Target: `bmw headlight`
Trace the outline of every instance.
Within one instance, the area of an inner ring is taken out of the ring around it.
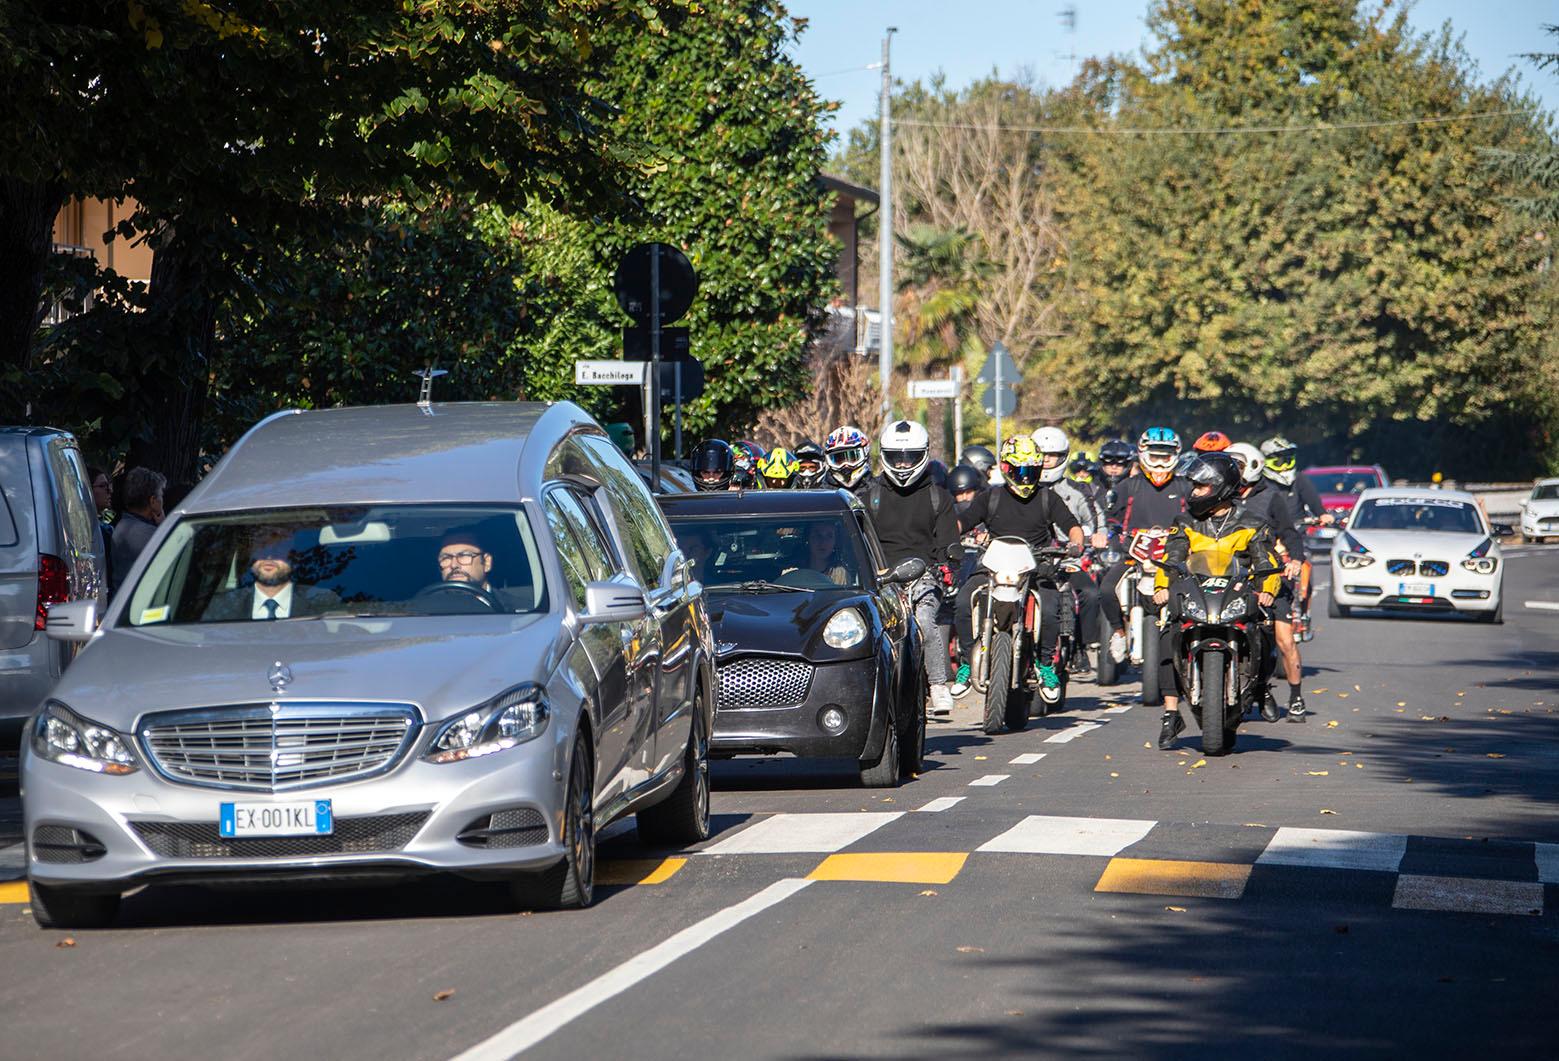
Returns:
[[[1247,597],[1240,596],[1227,601],[1221,613],[1221,619],[1226,622],[1243,618],[1247,615],[1249,605]]]
[[[845,649],[853,647],[861,643],[867,635],[867,626],[860,612],[854,608],[847,608],[832,616],[825,627],[823,637],[826,644],[834,649]]]
[[[139,766],[127,738],[110,728],[84,718],[57,701],[48,701],[34,721],[32,733],[32,749],[38,756],[49,761],[96,773],[123,775],[137,771]]]
[[[526,685],[508,691],[481,706],[445,722],[435,736],[427,760],[438,763],[458,762],[506,750],[533,739],[544,731],[550,712],[538,686]]]
[[[1497,569],[1498,563],[1497,559],[1487,556],[1469,557],[1462,561],[1462,566],[1469,571],[1481,575],[1493,575]]]
[[[1344,569],[1354,570],[1366,567],[1375,563],[1376,558],[1366,553],[1340,552],[1337,557],[1340,564]]]

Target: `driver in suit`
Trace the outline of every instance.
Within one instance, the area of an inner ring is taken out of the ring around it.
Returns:
[[[257,531],[251,545],[249,573],[252,583],[222,593],[214,597],[203,613],[203,621],[274,620],[318,615],[342,605],[339,597],[330,590],[295,582],[293,578],[294,555],[291,549],[292,534],[284,529],[268,528]]]
[[[490,581],[494,568],[494,557],[486,548],[475,531],[468,529],[458,529],[447,532],[442,538],[436,558],[442,581],[465,583],[479,590],[498,603],[502,611],[521,612],[531,609],[529,595],[522,589],[497,586]]]

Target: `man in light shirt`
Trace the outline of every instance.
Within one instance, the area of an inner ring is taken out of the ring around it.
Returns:
[[[257,534],[250,552],[252,585],[244,585],[215,596],[203,615],[205,621],[277,620],[318,615],[341,604],[339,597],[329,590],[294,582],[290,534],[283,531],[262,531]]]

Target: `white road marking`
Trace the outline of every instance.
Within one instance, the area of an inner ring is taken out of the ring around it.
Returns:
[[[1102,713],[1109,715],[1114,715],[1123,714],[1133,709],[1134,705],[1126,704],[1116,706],[1107,708]]]
[[[1509,881],[1411,875],[1405,874],[1398,877],[1393,903],[1394,908],[1520,915],[1540,915],[1544,908],[1544,885],[1540,882]]]
[[[1525,607],[1530,609],[1559,611],[1559,602],[1530,600],[1525,602]]]
[[[6,881],[19,879],[25,876],[26,872],[25,846],[21,843],[0,847],[0,881]]]
[[[1403,835],[1337,830],[1283,827],[1278,830],[1256,861],[1257,865],[1276,865],[1371,870],[1394,872],[1398,870],[1406,849],[1407,837]]]
[[[969,782],[969,787],[991,787],[999,784],[1011,776],[1007,774],[992,774],[985,775]]]
[[[1045,739],[1044,743],[1068,743],[1093,730],[1101,727],[1106,723],[1091,721],[1080,721],[1067,729],[1058,732]]]
[[[488,1039],[457,1055],[454,1061],[495,1061],[514,1057],[602,1003],[615,997],[731,928],[806,888],[810,880],[790,878],[777,881],[749,898],[700,921],[505,1028]]]
[[[940,797],[933,799],[921,807],[916,808],[916,812],[937,813],[949,809],[965,799],[962,795],[954,797]]]
[[[1015,757],[1010,761],[1012,765],[1031,765],[1038,762],[1044,758],[1046,753],[1024,753]]]
[[[1559,844],[1537,843],[1534,846],[1534,858],[1537,868],[1539,880],[1546,883],[1559,883]]]
[[[705,849],[703,854],[755,854],[834,853],[901,816],[903,812],[862,812],[858,813],[783,813],[777,814]]]
[[[1015,826],[979,847],[980,852],[1099,855],[1113,856],[1146,836],[1156,825],[1156,821],[1084,818],[1031,815]]]

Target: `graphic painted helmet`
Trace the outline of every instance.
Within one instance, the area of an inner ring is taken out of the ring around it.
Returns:
[[[631,424],[624,422],[615,422],[606,426],[608,435],[621,451],[631,458],[634,452],[636,444],[636,434]]]
[[[1138,443],[1137,458],[1146,478],[1156,486],[1162,486],[1172,478],[1182,449],[1181,440],[1176,432],[1166,427],[1150,427],[1141,436]]]
[[[1008,439],[1002,444],[999,468],[1006,487],[1014,496],[1027,499],[1033,495],[1041,481],[1043,457],[1030,436],[1019,435]]]
[[[1215,430],[1206,432],[1199,437],[1193,444],[1192,449],[1198,452],[1221,452],[1227,450],[1231,444],[1231,440],[1224,433]]]
[[[899,420],[889,423],[883,430],[879,439],[881,471],[886,478],[902,489],[914,484],[926,472],[929,462],[929,435],[925,427],[916,421]]]
[[[1067,468],[1067,477],[1073,482],[1083,484],[1092,484],[1099,473],[1099,467],[1097,463],[1089,460],[1085,457],[1077,457],[1072,460]]]
[[[1265,458],[1265,472],[1271,478],[1285,486],[1292,485],[1296,475],[1298,447],[1283,436],[1275,436],[1262,443],[1260,449]]]
[[[732,448],[723,440],[707,440],[694,449],[691,459],[691,470],[697,489],[702,492],[724,491],[730,488],[735,470],[735,458]]]
[[[958,464],[948,473],[947,488],[955,497],[960,494],[970,492],[977,492],[983,490],[987,485],[986,477],[979,469],[967,464]]]
[[[1233,458],[1241,467],[1243,483],[1254,484],[1262,478],[1264,467],[1264,458],[1258,449],[1252,444],[1242,442],[1231,444],[1224,452]]]
[[[790,487],[800,467],[796,457],[788,450],[782,447],[775,447],[759,465],[759,472],[764,482],[765,488],[782,489]]]
[[[1196,518],[1205,518],[1218,508],[1230,502],[1236,497],[1242,478],[1241,465],[1231,456],[1222,452],[1198,454],[1189,462],[1185,474],[1192,487],[1187,503],[1187,510]]]
[[[799,489],[814,489],[822,486],[827,472],[826,458],[823,448],[812,440],[803,440],[792,450],[799,466],[793,486]]]
[[[960,458],[960,463],[973,467],[988,479],[992,471],[997,465],[996,455],[986,446],[975,444],[965,448]]]
[[[1060,481],[1066,473],[1067,458],[1070,451],[1070,440],[1062,429],[1050,425],[1034,430],[1031,437],[1042,458],[1041,481],[1050,484]]]
[[[758,473],[758,462],[766,456],[765,450],[750,441],[740,441],[732,444],[735,467],[733,474],[733,482],[743,488],[757,488],[762,486],[761,478]]]
[[[842,425],[829,434],[824,444],[824,448],[829,480],[832,484],[847,489],[853,489],[869,474],[870,440],[860,429],[852,425]]]

